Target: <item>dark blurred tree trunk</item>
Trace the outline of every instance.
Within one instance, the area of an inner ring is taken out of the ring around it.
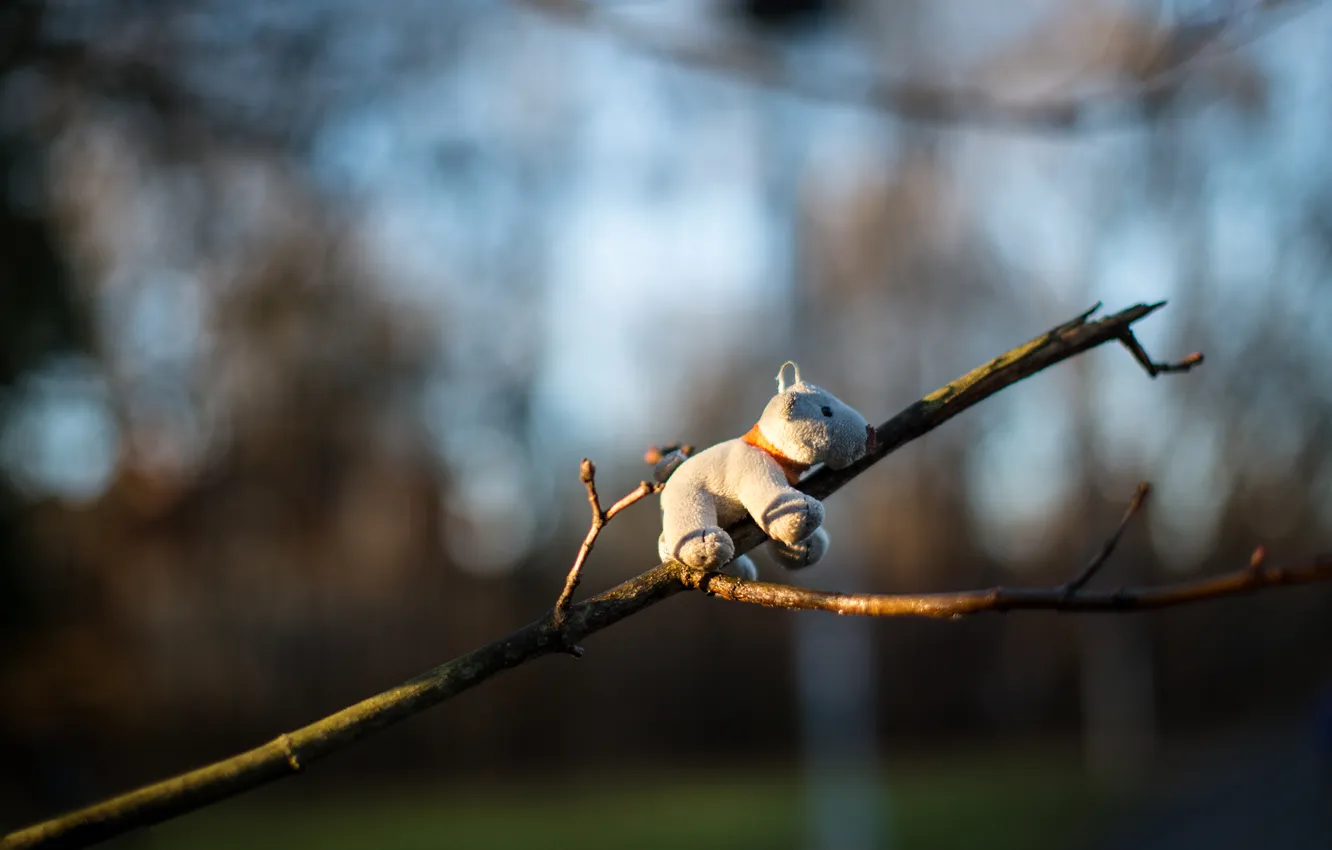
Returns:
[[[19,2],[0,10],[0,393],[13,390],[27,373],[61,352],[86,351],[89,334],[82,306],[58,246],[58,234],[46,196],[45,165],[46,145],[22,88],[33,85],[31,65],[41,52],[45,3]],[[42,571],[21,533],[27,503],[10,478],[0,474],[0,670],[12,666],[23,646],[21,638],[57,614],[54,600],[45,597],[37,581]],[[87,793],[85,757],[78,747],[24,735],[0,735],[0,761],[15,765],[26,779],[19,790],[27,802],[45,808],[60,808],[82,801]],[[0,394],[0,434],[7,414],[4,396]]]
[[[0,13],[0,94],[7,94],[0,119],[0,390],[12,389],[22,376],[44,359],[59,351],[86,348],[87,336],[69,274],[57,249],[57,236],[44,199],[43,170],[44,149],[12,91],[25,82],[18,78],[37,50],[43,7],[40,3],[19,3]],[[26,562],[17,534],[17,520],[24,501],[6,476],[0,476],[0,647],[12,647],[11,635],[38,615],[36,593],[26,585],[22,565]],[[0,426],[6,412],[0,397]]]

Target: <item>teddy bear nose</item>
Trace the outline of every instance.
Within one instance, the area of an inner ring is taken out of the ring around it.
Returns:
[[[873,426],[867,424],[866,428],[867,436],[866,446],[868,451],[874,451],[877,445],[877,435]]]

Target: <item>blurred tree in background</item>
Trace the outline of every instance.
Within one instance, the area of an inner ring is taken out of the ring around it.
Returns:
[[[576,459],[595,457],[608,493],[642,478],[641,449],[675,439],[704,444],[745,431],[771,392],[775,365],[788,358],[876,421],[1035,331],[1091,305],[1170,298],[1174,306],[1145,331],[1148,348],[1206,351],[1209,365],[1184,381],[1146,383],[1129,357],[1101,352],[1000,396],[859,480],[836,502],[838,562],[799,581],[905,591],[1062,580],[1091,553],[1139,478],[1158,484],[1147,530],[1124,542],[1122,582],[1155,580],[1239,565],[1257,542],[1293,559],[1326,548],[1332,527],[1331,172],[1326,163],[1332,16],[1317,3],[1234,4],[878,2],[703,3],[557,4],[114,1],[14,3],[0,11],[0,571],[0,783],[16,822],[224,753],[357,698],[504,632],[549,607],[585,528]],[[1011,617],[956,624],[874,622],[876,724],[890,751],[1006,741],[1059,746],[1090,730],[1089,755],[1140,776],[1157,743],[1296,712],[1331,673],[1332,595],[1316,588],[1129,621],[1085,623]],[[577,670],[551,662],[502,680],[328,768],[333,779],[507,777],[545,771],[786,765],[797,758],[791,617],[688,601],[626,623]],[[658,516],[645,506],[610,527],[588,571],[591,586],[622,579],[653,562]],[[1066,128],[966,112],[979,91],[985,103],[1076,106]],[[640,736],[670,717],[703,710],[732,731],[725,738]],[[751,58],[758,51],[780,75],[699,73],[691,55]],[[883,80],[929,81],[905,101],[881,97]],[[921,125],[896,113],[948,117]]]

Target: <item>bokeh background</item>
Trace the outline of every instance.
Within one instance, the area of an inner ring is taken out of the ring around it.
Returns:
[[[1332,10],[1317,2],[980,2],[976,0],[625,0],[618,2],[139,0],[32,0],[0,9],[0,818],[13,827],[261,742],[512,630],[549,610],[588,523],[578,459],[595,459],[603,496],[616,497],[649,473],[640,457],[648,444],[716,442],[752,425],[785,359],[878,422],[942,383],[1091,305],[1170,299],[1138,332],[1158,359],[1206,351],[1205,368],[1151,381],[1125,352],[1108,346],[1014,387],[891,457],[829,502],[834,554],[794,581],[837,590],[918,591],[1065,580],[1098,549],[1142,478],[1156,490],[1099,583],[1156,583],[1239,567],[1260,542],[1280,564],[1332,549],[1332,60]],[[117,842],[124,847],[996,847],[1329,847],[1332,798],[1318,771],[1332,766],[1332,592],[1312,586],[1144,616],[1008,615],[945,623],[847,620],[678,597],[589,640],[585,659],[550,658],[519,669],[278,785]],[[653,565],[658,514],[650,502],[615,519],[589,562],[586,593]]]

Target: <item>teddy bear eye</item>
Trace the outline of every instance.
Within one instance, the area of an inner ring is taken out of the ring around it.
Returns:
[[[830,406],[824,405],[821,409],[822,415],[825,417],[831,418],[833,414]]]

